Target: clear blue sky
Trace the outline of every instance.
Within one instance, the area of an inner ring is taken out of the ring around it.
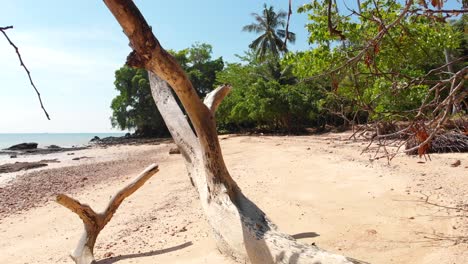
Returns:
[[[109,105],[116,93],[113,84],[115,70],[122,66],[130,50],[127,39],[102,1],[83,0],[77,1],[51,0],[47,1],[7,0],[0,0],[0,26],[14,25],[15,29],[7,31],[11,38],[19,47],[25,62],[31,72],[52,120],[48,121],[43,114],[25,73],[19,66],[18,60],[13,50],[1,35],[0,40],[0,111],[2,118],[0,122],[0,133],[41,132],[105,132],[112,131],[109,119],[111,112]],[[215,58],[221,56],[227,61],[236,61],[235,54],[242,54],[256,35],[240,31],[243,25],[253,22],[251,13],[261,11],[264,2],[248,0],[225,1],[215,0],[180,0],[162,1],[138,0],[135,1],[151,26],[155,34],[165,48],[177,50],[186,48],[195,42],[205,42],[212,45]],[[297,33],[297,42],[291,49],[307,49],[307,33],[304,27],[307,16],[294,14],[290,30]],[[286,10],[288,4],[287,0],[266,1],[276,8]],[[295,7],[306,2],[295,0]]]
[[[23,69],[19,67],[18,60],[13,50],[0,35],[0,111],[2,119],[0,123],[0,133],[41,132],[112,132],[109,119],[111,112],[109,105],[116,93],[113,86],[115,70],[122,66],[130,50],[127,39],[102,1],[84,0],[76,1],[54,0],[43,1],[21,0],[0,0],[0,26],[14,25],[15,29],[7,31],[11,38],[18,46],[38,88],[42,94],[44,103],[52,119],[48,121],[43,114]],[[236,61],[235,54],[242,54],[256,35],[240,31],[243,26],[252,22],[251,12],[261,12],[264,1],[278,9],[287,10],[288,0],[257,1],[251,0],[175,0],[168,1],[135,0],[163,46],[168,49],[181,50],[196,42],[205,42],[213,45],[214,57],[222,56],[228,62]],[[307,42],[307,32],[304,27],[307,22],[307,15],[294,13],[291,19],[290,30],[297,34],[296,44],[289,47],[293,50],[304,50],[310,47]],[[310,1],[306,0],[293,0],[293,12],[299,6]]]

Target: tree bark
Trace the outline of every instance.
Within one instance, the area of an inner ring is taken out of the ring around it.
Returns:
[[[230,175],[225,165],[217,135],[214,111],[229,90],[228,86],[221,87],[208,94],[204,104],[197,95],[187,76],[172,56],[163,49],[133,1],[125,0],[103,0],[120,24],[130,41],[130,45],[134,50],[127,59],[127,65],[148,69],[153,97],[176,143],[179,147],[184,157],[188,173],[198,191],[203,210],[213,230],[219,250],[240,262],[267,263],[364,263],[359,261],[339,255],[327,252],[314,246],[299,243],[292,237],[277,231],[276,227],[266,216],[264,212],[245,196]],[[171,88],[176,93],[187,113],[193,125],[195,132],[193,132],[178,106],[170,90]]]

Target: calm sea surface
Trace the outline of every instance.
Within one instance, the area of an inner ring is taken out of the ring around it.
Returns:
[[[95,136],[102,138],[112,136],[124,136],[126,133],[14,133],[10,134],[6,133],[0,133],[0,149],[4,149],[16,144],[27,142],[34,142],[39,144],[39,147],[43,147],[48,146],[53,144],[62,147],[80,146],[87,144]]]

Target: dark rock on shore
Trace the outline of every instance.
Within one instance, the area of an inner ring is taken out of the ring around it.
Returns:
[[[0,165],[0,173],[4,173],[15,172],[23,170],[27,170],[36,168],[43,167],[48,165],[47,163],[37,162],[15,162],[17,163],[12,163],[8,164]]]
[[[101,140],[98,136],[94,136],[90,141],[91,142],[100,141]]]
[[[76,157],[71,159],[74,160],[79,160],[84,159],[88,159],[91,157],[83,156],[81,157]]]
[[[22,150],[37,149],[38,143],[34,143],[30,142],[32,143],[23,143],[14,145],[6,149],[9,150]]]
[[[47,160],[42,160],[35,162],[18,162],[1,165],[0,166],[0,173],[4,173],[15,172],[23,170],[27,170],[48,166],[48,163],[57,163],[61,162],[56,159],[45,159]]]
[[[124,144],[125,145],[131,145],[150,144],[157,145],[164,142],[170,142],[173,140],[169,138],[150,138],[142,137],[131,135],[124,135],[126,136],[119,137],[115,137],[113,136],[102,138],[98,140],[91,140],[92,143],[99,146],[107,146]]]
[[[13,155],[11,156],[28,155],[47,154],[60,152],[75,151],[90,148],[88,147],[81,147],[63,148],[60,147],[56,148],[47,148],[27,149],[11,151],[0,151],[0,155]]]
[[[169,151],[169,154],[180,154],[181,153],[178,147],[173,147],[175,148],[171,148]]]

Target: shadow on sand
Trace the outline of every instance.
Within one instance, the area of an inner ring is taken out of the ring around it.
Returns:
[[[96,264],[111,264],[126,259],[131,259],[135,258],[153,256],[168,253],[170,252],[179,250],[190,246],[194,244],[190,241],[185,243],[172,247],[159,250],[154,250],[149,252],[143,253],[138,253],[122,255],[108,258],[97,261]]]
[[[308,238],[312,238],[320,236],[318,233],[314,232],[302,232],[304,233],[300,233],[292,235],[291,236],[295,239],[301,239]]]

